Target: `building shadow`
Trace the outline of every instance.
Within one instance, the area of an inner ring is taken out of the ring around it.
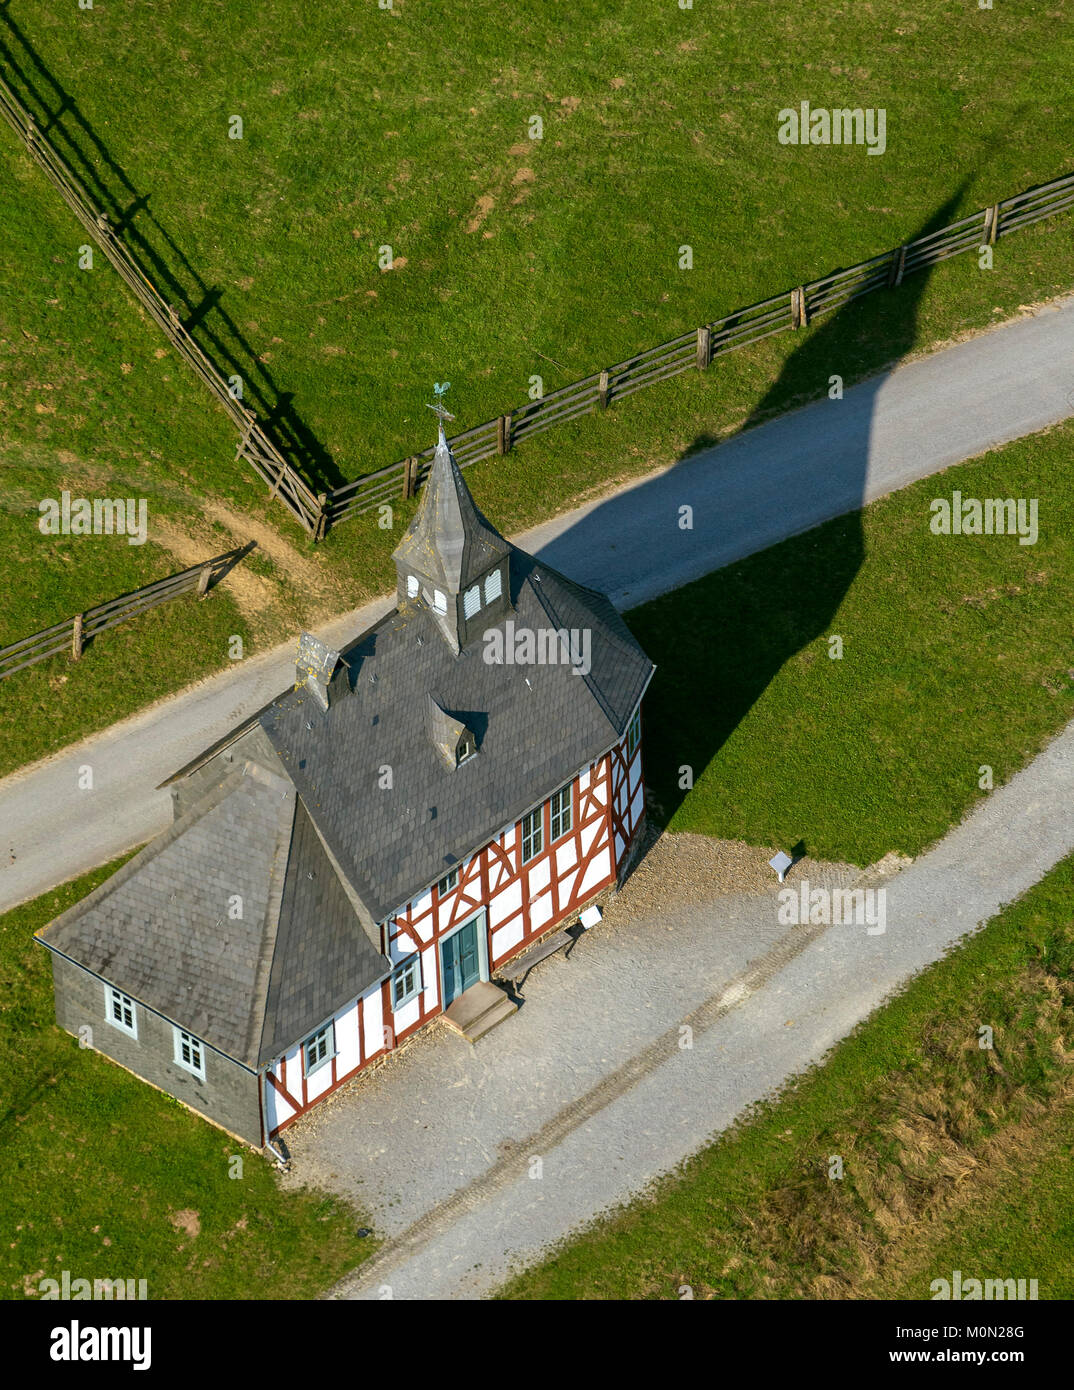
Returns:
[[[891,366],[914,347],[920,305],[931,270],[911,273],[898,287],[878,290],[823,316],[807,330],[738,433],[722,442],[700,434],[674,467],[610,499],[539,550],[539,558],[612,595],[658,668],[645,702],[643,752],[651,809],[658,824],[667,824],[688,793],[681,770],[689,766],[695,783],[789,658],[826,634],[866,556],[861,513],[868,475],[870,436],[877,398],[892,367],[860,384],[846,400],[824,400],[832,377],[844,373],[851,341],[871,326],[883,339]],[[660,548],[660,566],[676,586],[690,584],[630,612],[631,538],[637,537],[639,516],[654,521],[651,545]],[[831,414],[831,435],[801,463],[799,413],[781,414],[804,400],[818,400]],[[966,186],[965,182],[906,240],[914,240],[950,223]],[[676,530],[675,513],[696,494],[704,499],[691,531]],[[751,430],[767,420],[763,441],[771,450],[759,463]],[[719,569],[712,572],[712,530],[718,528]],[[567,555],[584,555],[582,574]]]
[[[178,242],[149,209],[151,193],[139,191],[111,150],[11,16],[8,0],[0,0],[0,71],[38,127],[69,166],[147,278],[175,310],[187,331],[225,379],[238,375],[243,383],[242,403],[255,411],[270,437],[315,492],[329,490],[347,481],[331,455],[299,412],[292,393],[283,391],[225,307],[222,288],[206,284]]]

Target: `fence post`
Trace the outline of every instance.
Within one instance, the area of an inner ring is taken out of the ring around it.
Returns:
[[[83,649],[83,614],[77,614],[73,621],[72,644],[72,649],[71,653],[73,661],[78,661],[81,657]]]
[[[403,469],[403,490],[402,495],[405,500],[413,497],[416,491],[416,484],[418,469],[418,456],[409,456],[404,460]]]
[[[511,449],[511,415],[500,415],[497,421],[497,454],[506,455]]]
[[[206,596],[210,583],[212,567],[211,563],[207,562],[201,568],[198,580],[197,589],[197,595],[200,599]]]
[[[989,208],[986,214],[988,225],[988,245],[995,245],[997,238],[1000,214],[1000,206],[998,203]]]
[[[894,254],[891,269],[889,273],[888,287],[896,287],[900,285],[904,275],[907,247],[903,244]]]
[[[609,392],[609,373],[605,370],[600,373],[598,388],[598,408],[602,411],[607,409]]]
[[[702,370],[708,367],[711,361],[711,350],[710,331],[708,327],[698,327],[697,332],[696,363],[698,368]]]
[[[317,496],[319,511],[313,536],[314,543],[322,540],[327,533],[329,520],[328,503],[328,497],[325,492]]]

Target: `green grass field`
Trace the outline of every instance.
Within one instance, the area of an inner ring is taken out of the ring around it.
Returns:
[[[487,3],[453,13],[405,0],[388,10],[274,0],[241,24],[222,5],[115,3],[69,13],[36,0],[14,0],[0,10],[0,68],[32,107],[66,105],[51,136],[203,341],[309,473],[327,482],[357,476],[428,442],[430,382],[449,377],[460,429],[521,401],[535,372],[550,388],[754,299],[886,248],[922,229],[1074,167],[1074,147],[1059,120],[1074,44],[1030,3],[977,12],[953,2],[780,12],[761,0],[724,10],[585,6],[530,15]],[[389,553],[414,504],[400,505],[387,531],[374,515],[347,522],[316,550],[233,457],[231,429],[101,258],[90,273],[76,267],[84,232],[6,129],[0,132],[0,210],[10,252],[0,267],[0,554],[8,581],[0,645],[253,535],[263,548],[246,566],[262,577],[239,604],[251,652],[386,588]],[[468,471],[476,496],[509,533],[823,389],[800,349],[821,328],[764,342],[697,377],[671,382]],[[840,313],[838,366],[846,382],[1070,287],[1069,217],[1002,240],[992,273],[966,258]],[[155,614],[103,642],[75,675],[60,658],[0,693],[4,771],[139,708],[145,686],[118,677],[152,667],[158,695],[223,664],[216,617],[206,605],[182,616],[184,659],[169,660],[175,625]],[[67,487],[77,495],[144,495],[150,502],[150,545],[57,542],[36,532],[37,502]],[[777,110],[799,101],[885,106],[889,147],[880,159],[859,148],[783,147],[775,140]],[[949,82],[927,77],[922,55],[943,52]],[[396,269],[378,269],[378,247],[391,244]],[[694,247],[694,269],[678,270],[680,245]],[[228,139],[229,116],[243,116],[243,140]],[[527,138],[532,114],[545,122],[541,141]],[[789,42],[809,63],[787,67]],[[48,716],[20,721],[24,701]],[[951,157],[935,159],[935,131]]]
[[[312,432],[311,463],[348,479],[401,457],[429,437],[424,403],[433,380],[457,380],[460,428],[522,401],[534,372],[559,385],[740,306],[905,241],[958,190],[953,217],[1068,171],[1074,149],[1063,121],[1074,43],[1046,7],[1017,0],[984,12],[954,0],[786,8],[755,0],[724,7],[596,3],[521,10],[482,0],[458,10],[407,0],[390,8],[271,0],[240,21],[228,7],[181,0],[134,0],[77,12],[36,0],[13,0],[0,31],[14,60],[41,91],[53,80],[76,100],[88,176],[123,209],[147,197],[128,225],[160,261],[159,271],[233,354],[255,393],[293,392],[294,417]],[[777,143],[777,111],[807,98],[816,107],[885,108],[888,149],[872,158],[860,147],[792,147]],[[396,270],[378,269],[379,247],[392,246]],[[694,270],[677,269],[681,245],[693,246]],[[543,138],[529,139],[531,116],[543,119]],[[242,117],[242,139],[229,139],[229,120]]]
[[[1074,1272],[1070,1260],[1074,1078],[1068,1045],[1074,1023],[1074,855],[972,939],[926,971],[833,1050],[825,1061],[686,1165],[682,1173],[566,1245],[506,1287],[505,1297],[524,1299],[676,1299],[688,1288],[694,1298],[931,1298],[930,1282],[962,1270],[964,1277],[1038,1279],[1041,1300],[1074,1297]],[[828,1178],[831,1155],[844,1157],[844,1178]],[[992,1050],[978,1046],[982,1022],[994,1028]]]
[[[0,1139],[8,1178],[0,1202],[0,1223],[7,1234],[0,1256],[0,1297],[35,1297],[41,1280],[68,1270],[73,1278],[145,1278],[149,1299],[314,1298],[370,1253],[371,1242],[357,1238],[358,1214],[318,1192],[282,1193],[269,1163],[174,1101],[60,1031],[54,1024],[51,965],[47,952],[30,940],[35,932],[117,869],[120,860],[0,917],[0,1048],[6,1061],[0,1086]]]

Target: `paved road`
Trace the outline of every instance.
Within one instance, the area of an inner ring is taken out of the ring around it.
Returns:
[[[1055,364],[1070,361],[1074,340],[1074,298],[1066,298],[1030,316],[850,389],[841,402],[824,401],[774,420],[516,538],[519,543],[582,582],[605,589],[622,609],[644,600],[1009,439],[1043,428],[1071,414],[1073,375]],[[0,783],[0,912],[149,839],[169,822],[170,801],[153,787],[237,722],[275,696],[292,680],[293,643],[223,673]],[[385,611],[384,600],[337,619],[320,633],[330,641],[344,641]],[[94,768],[94,790],[78,791],[79,769],[87,763]],[[679,506],[694,507],[694,530],[678,529]]]
[[[1038,880],[1074,846],[1074,723],[1021,772],[927,854],[886,883],[886,930],[880,935],[852,926],[775,928],[776,898],[763,898],[749,906],[734,899],[708,906],[695,941],[697,986],[682,983],[677,923],[650,923],[644,987],[629,987],[639,971],[637,934],[615,930],[578,944],[602,949],[562,969],[549,999],[526,1008],[502,1025],[480,1064],[461,1065],[451,1105],[473,1115],[467,1164],[472,1174],[443,1204],[397,1234],[393,1212],[376,1212],[392,1238],[375,1259],[332,1291],[335,1298],[469,1299],[483,1297],[554,1242],[672,1170],[758,1100],[815,1062],[903,983]],[[493,1156],[497,1120],[518,1084],[518,1059],[528,1053],[533,1084],[547,1086],[559,1063],[599,1073],[584,1096],[571,1096],[571,1082],[560,1083],[566,1102],[561,1112]],[[433,1060],[423,1110],[414,1111],[413,1098],[401,1131],[409,1151],[415,1144],[406,1127],[428,1125],[424,1143],[434,1172],[440,1158],[445,1096],[433,1084]],[[600,978],[589,998],[612,991],[620,1008],[619,1028],[609,1030],[607,1017],[564,1008],[587,982],[570,974],[581,970]],[[741,950],[723,954],[752,925],[759,928],[753,960],[740,969]],[[617,1036],[647,1034],[650,1040],[625,1061],[614,1053]],[[375,1134],[363,1140],[373,1159],[365,1170],[372,1181],[377,1163]],[[679,1048],[679,1023],[693,1027],[693,1048]],[[445,1142],[453,1149],[458,1120],[446,1124]],[[381,1154],[379,1164],[398,1168],[394,1151]],[[669,1018],[664,1004],[678,996],[680,1006]],[[376,1097],[358,1099],[377,1117]],[[541,1158],[541,1177],[531,1176],[533,1157]],[[616,990],[618,970],[625,973],[628,988]],[[547,1012],[559,1012],[554,1030],[547,1027]],[[299,1162],[311,1144],[298,1138]],[[499,1047],[505,1030],[515,1032],[508,1046]]]

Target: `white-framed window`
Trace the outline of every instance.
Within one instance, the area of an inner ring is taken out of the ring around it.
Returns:
[[[177,1064],[201,1079],[205,1079],[204,1045],[201,1041],[178,1027],[173,1027],[174,1045],[174,1059]]]
[[[464,617],[468,619],[472,617],[479,611],[481,604],[480,584],[475,584],[464,592],[463,601]]]
[[[458,882],[458,868],[454,868],[438,881],[438,895],[441,900],[448,894],[454,890]]]
[[[330,1061],[335,1054],[334,1035],[334,1024],[330,1023],[306,1040],[303,1046],[304,1072],[307,1077],[323,1065]]]
[[[415,997],[421,990],[420,955],[414,954],[400,965],[392,976],[392,1007],[397,1010]]]
[[[417,597],[419,590],[419,579],[414,575],[408,575],[406,581],[406,589],[408,598],[413,598]]]
[[[569,784],[552,795],[550,802],[550,843],[553,843],[571,830],[572,826],[572,784]]]
[[[502,587],[501,571],[497,568],[489,573],[486,577],[485,582],[485,604],[489,604],[500,596]]]
[[[627,736],[627,750],[628,756],[632,756],[636,750],[640,742],[640,704],[632,718],[628,727]]]
[[[537,856],[543,850],[543,806],[538,808],[522,818],[521,853],[521,860],[523,864]]]
[[[436,613],[441,614],[446,614],[447,608],[446,596],[441,590],[435,589],[433,597],[433,608]]]
[[[477,751],[472,737],[468,734],[460,739],[456,749],[457,765],[469,758]]]
[[[105,984],[105,995],[106,1019],[116,1028],[134,1038],[138,1038],[137,1017],[137,1008],[133,1000],[114,987]]]

